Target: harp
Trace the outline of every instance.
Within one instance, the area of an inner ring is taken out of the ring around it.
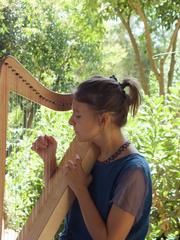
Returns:
[[[53,177],[46,183],[46,187],[44,188],[40,197],[33,209],[32,212],[17,238],[20,240],[49,240],[53,238],[57,231],[59,226],[63,220],[75,198],[71,190],[67,186],[62,174],[62,166],[67,159],[72,159],[75,153],[78,153],[83,160],[82,165],[85,171],[89,172],[91,169],[97,156],[97,150],[89,143],[81,143],[75,138],[71,143],[61,162],[61,163]],[[4,240],[3,207],[5,183],[5,175],[6,147],[8,108],[8,98],[11,91],[31,101],[57,111],[66,111],[71,109],[72,98],[72,94],[60,94],[49,90],[37,81],[16,59],[11,56],[7,56],[1,60],[0,71],[0,119],[1,117],[0,126],[0,238]]]

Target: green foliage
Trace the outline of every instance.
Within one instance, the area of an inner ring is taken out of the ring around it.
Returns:
[[[180,151],[180,138],[179,134],[180,118],[179,120],[180,84],[177,88],[171,89],[171,94],[165,99],[162,97],[150,97],[144,96],[143,104],[138,115],[135,119],[130,118],[127,129],[129,137],[139,150],[147,159],[150,165],[152,171],[153,187],[153,205],[151,213],[151,226],[149,235],[147,239],[161,239],[161,237],[166,237],[169,239],[174,239],[180,236],[178,231],[179,227],[180,204],[179,197],[180,183],[179,185],[180,171],[179,167]]]
[[[108,23],[107,21],[106,32],[106,36],[103,42],[103,48],[102,53],[103,51],[102,70],[101,69],[102,75],[109,76],[111,76],[113,72],[119,79],[121,79],[125,76],[130,75],[129,72],[129,66],[124,66],[125,64],[124,63],[127,58],[128,53],[128,49],[119,41],[121,41],[123,37],[122,38],[118,37],[124,35],[124,30],[119,28],[119,22],[113,21],[109,21]]]
[[[180,15],[180,13],[178,9],[180,8],[180,1],[178,0],[169,1],[167,0],[158,0],[154,1],[148,1],[149,9],[149,18],[150,16],[152,20],[157,19],[155,20],[159,19],[159,21],[156,21],[156,28],[160,26],[160,27],[164,27],[167,30],[169,30],[172,26],[174,22],[179,19]],[[146,5],[147,3],[147,1],[141,1]],[[153,23],[152,26],[154,23],[153,21]]]
[[[37,200],[42,188],[42,182],[43,170],[42,161],[32,154],[30,150],[33,138],[35,136],[34,131],[26,131],[26,134],[22,138],[15,142],[8,142],[8,147],[11,146],[11,152],[7,158],[6,189],[5,197],[6,207],[6,213],[8,217],[8,224],[12,229],[18,230],[23,225],[27,218],[31,210],[33,205]],[[13,130],[14,129],[9,128],[9,138],[13,135],[12,139],[21,135],[25,131],[21,128]]]
[[[5,4],[3,0],[0,0],[0,43],[0,58],[5,54],[10,54],[17,58],[29,71],[48,87],[56,91],[62,91],[66,92],[74,86],[73,78],[75,73],[78,77],[86,73],[91,72],[98,66],[101,59],[101,54],[99,50],[101,43],[101,38],[104,34],[103,29],[103,24],[98,15],[93,13],[91,14],[83,9],[83,5],[81,1],[50,1],[42,0],[34,1],[26,0],[10,1]]]

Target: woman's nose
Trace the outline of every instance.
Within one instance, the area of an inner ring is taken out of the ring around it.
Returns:
[[[69,124],[73,126],[75,125],[75,121],[74,120],[73,115],[72,115],[69,120]]]

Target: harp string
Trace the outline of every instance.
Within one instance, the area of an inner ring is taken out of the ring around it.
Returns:
[[[7,153],[6,166],[5,187],[5,199],[7,207],[6,209],[8,217],[6,222],[7,226],[6,227],[7,229],[5,233],[5,239],[11,239],[11,240],[15,239],[16,233],[12,229],[16,230],[20,228],[20,224],[17,224],[19,218],[18,214],[19,210],[17,208],[17,204],[19,201],[17,194],[19,187],[16,183],[18,178],[20,178],[21,174],[15,170],[18,168],[19,164],[17,160],[19,159],[20,161],[19,151],[20,153],[20,139],[16,137],[22,135],[22,128],[21,123],[18,122],[19,117],[18,104],[19,100],[18,96],[10,92],[9,97],[9,102],[8,100],[9,108],[8,118],[7,137]],[[14,121],[13,123],[12,119],[13,117]],[[13,159],[17,159],[14,162]]]
[[[11,92],[10,94],[9,101],[11,98],[11,105],[9,105],[10,113],[12,112],[13,114],[13,107],[15,107],[15,124],[13,125],[12,121],[8,123],[8,129],[11,133],[8,134],[8,138],[7,143],[8,141],[10,145],[14,154],[15,159],[16,159],[15,163],[18,163],[18,158],[20,159],[18,152],[18,148],[20,148],[20,139],[14,139],[14,142],[12,137],[14,132],[14,135],[18,135],[22,140],[23,142],[23,136],[25,136],[29,126],[28,125],[29,115],[31,110],[31,106],[37,106],[33,103]],[[38,208],[42,206],[45,202],[51,190],[52,186],[51,182],[45,191],[45,193],[41,199],[38,205],[33,209],[31,217],[30,222],[33,222],[34,218],[37,216],[38,212]],[[16,209],[16,205],[15,203],[19,201],[19,197],[15,193],[13,196],[14,207],[15,219],[19,220],[18,211],[20,210]],[[14,172],[12,183],[13,186],[15,181],[19,178],[18,174],[21,174],[19,173],[18,172],[16,176]],[[26,233],[27,229],[27,225],[25,225],[22,231],[22,239],[24,238],[23,237]],[[20,105],[25,107],[20,111],[22,111],[21,115],[22,115],[21,119],[19,119],[20,115],[19,113]],[[48,173],[50,176],[50,166],[51,162],[50,161],[48,168]],[[35,118],[36,109],[33,107],[33,114]],[[10,238],[11,240],[15,239],[12,233],[11,234]],[[20,224],[20,222],[18,226],[17,224],[17,230],[21,229]],[[32,129],[34,129],[35,125],[32,121]],[[28,149],[27,147],[27,151],[31,152],[30,148]],[[16,80],[19,81],[18,77],[17,75]],[[43,132],[39,132],[40,136]],[[43,160],[40,160],[42,163],[43,164]],[[38,159],[38,157],[36,154],[36,158]],[[24,171],[24,176],[26,175]],[[10,104],[10,101],[7,102]],[[50,157],[50,152],[49,155],[48,157]],[[28,165],[27,163],[27,167],[28,169]],[[48,111],[47,108],[46,111]],[[9,117],[8,120],[10,120]],[[11,156],[8,157],[11,158]],[[20,237],[17,238],[20,239]],[[15,106],[10,106],[13,105]]]

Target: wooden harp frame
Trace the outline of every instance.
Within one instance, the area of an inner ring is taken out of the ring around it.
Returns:
[[[54,175],[47,184],[46,188],[43,189],[42,193],[31,214],[27,222],[24,226],[17,239],[22,240],[49,240],[53,238],[69,209],[74,199],[74,196],[72,192],[67,186],[62,174],[62,165],[67,159],[71,159],[77,152],[83,160],[82,165],[86,172],[90,172],[98,153],[96,149],[90,143],[81,143],[74,139],[70,145],[61,162],[61,164]],[[4,240],[3,208],[5,184],[5,170],[6,148],[6,136],[8,113],[8,96],[11,91],[38,104],[45,106],[56,111],[66,111],[71,109],[72,99],[72,94],[60,94],[49,90],[37,81],[16,59],[11,56],[7,56],[1,60],[0,71],[0,150],[0,239]]]

